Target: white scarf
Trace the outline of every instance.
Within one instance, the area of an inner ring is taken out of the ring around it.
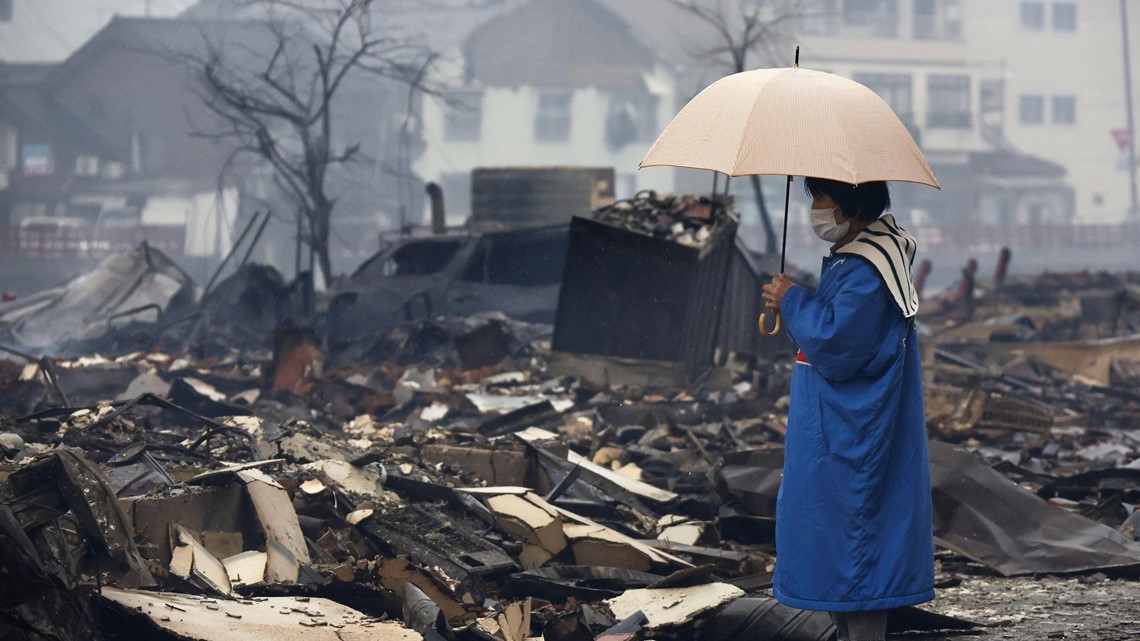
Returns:
[[[876,268],[896,303],[906,318],[911,318],[917,314],[919,303],[918,293],[911,280],[911,268],[917,248],[917,244],[913,236],[897,225],[892,215],[886,214],[870,224],[853,240],[836,251],[837,254],[852,254],[861,256],[866,259]]]

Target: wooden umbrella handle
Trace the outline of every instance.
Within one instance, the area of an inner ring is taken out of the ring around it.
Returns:
[[[776,336],[780,333],[782,326],[782,315],[778,310],[775,315],[775,322],[771,331],[766,330],[766,313],[761,313],[759,317],[759,328],[761,335],[767,338],[772,338]]]

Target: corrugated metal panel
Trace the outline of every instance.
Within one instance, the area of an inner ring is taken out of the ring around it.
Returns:
[[[733,225],[719,233],[708,247],[705,254],[693,267],[692,279],[688,289],[686,307],[687,313],[681,339],[679,360],[685,363],[691,380],[712,364],[728,281],[725,277],[732,257],[737,227]]]
[[[753,260],[743,241],[737,236],[733,247],[727,272],[717,344],[721,351],[754,355],[769,359],[777,355],[794,351],[794,346],[784,331],[777,338],[767,339],[761,336],[758,330],[759,314],[766,311],[761,294],[763,285],[771,279],[772,275],[764,272]]]
[[[723,303],[730,283],[725,277],[736,252],[734,223],[721,228],[701,251],[576,216],[571,224],[569,249],[552,344],[555,351],[684,363],[692,378],[712,364]]]

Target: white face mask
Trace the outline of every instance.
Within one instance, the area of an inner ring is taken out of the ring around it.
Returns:
[[[850,221],[848,220],[841,224],[836,223],[834,217],[834,213],[838,206],[827,209],[814,209],[810,210],[812,228],[818,237],[827,242],[836,242],[846,236],[850,229]]]

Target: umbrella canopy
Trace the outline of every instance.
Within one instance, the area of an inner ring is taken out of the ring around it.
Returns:
[[[825,178],[856,184],[874,181],[905,181],[941,188],[925,159],[901,120],[879,96],[863,85],[837,75],[796,67],[748,71],[728,76],[705,88],[673,119],[641,162],[640,167],[669,166],[711,170],[731,176],[760,175],[781,175]]]

